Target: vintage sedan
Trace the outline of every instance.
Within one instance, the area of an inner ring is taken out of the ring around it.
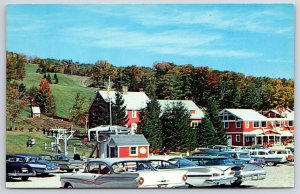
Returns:
[[[83,167],[84,160],[77,160],[71,159],[68,157],[64,155],[60,154],[51,155],[49,154],[40,154],[39,156],[45,160],[51,162],[55,162],[59,164],[60,170],[64,170],[68,172],[73,172],[73,170],[77,171]]]
[[[226,170],[231,169],[229,170],[235,171],[235,176],[237,179],[233,182],[230,184],[234,186],[239,186],[243,181],[250,180],[261,180],[265,179],[266,175],[266,173],[263,169],[263,168],[257,165],[247,163],[246,161],[229,158],[222,156],[193,156],[189,157],[185,157],[188,159],[197,163],[197,165],[202,166],[213,166],[217,168]]]
[[[164,157],[164,158],[159,159],[155,158],[149,158],[149,160],[154,167],[159,170],[168,170],[181,169],[186,170],[189,172],[187,174],[188,178],[186,182],[189,187],[201,187],[213,185],[218,185],[223,184],[230,183],[238,179],[234,176],[234,171],[232,171],[232,176],[226,177],[224,177],[224,172],[218,168],[197,166],[197,164],[184,158],[179,157],[169,158]]]
[[[31,167],[34,172],[34,173],[39,174],[43,176],[47,176],[48,174],[53,173],[59,172],[60,169],[59,168],[58,164],[54,162],[51,162],[44,160],[37,155],[33,154],[17,154],[14,156],[23,157],[27,164]]]
[[[162,172],[163,171],[158,171],[153,167],[149,161],[142,159],[137,159],[111,158],[107,158],[103,159],[91,159],[86,162],[84,172],[78,172],[70,174],[61,175],[61,186],[64,188],[169,188],[186,187],[187,174],[187,170],[178,170]]]
[[[282,161],[282,156],[279,156],[275,154],[272,150],[266,149],[258,149],[256,150],[249,150],[249,151],[251,158],[257,159],[259,158],[263,158],[266,164],[266,165],[271,166],[276,166],[277,164],[281,164],[285,162],[286,161]]]
[[[34,175],[32,168],[28,165],[24,159],[24,158],[11,155],[7,155],[6,162],[6,179],[15,178],[21,178],[22,181],[26,181],[30,178],[29,177],[35,176]]]

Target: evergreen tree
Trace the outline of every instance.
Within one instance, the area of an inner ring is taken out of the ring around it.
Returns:
[[[84,109],[85,98],[80,96],[80,95],[79,91],[76,95],[74,104],[71,110],[70,111],[70,120],[76,124],[77,126],[84,127],[86,120],[86,113]]]
[[[108,125],[110,124],[109,111],[109,103],[106,102],[102,97],[98,91],[96,94],[96,96],[89,110],[89,128],[96,127],[102,125]]]
[[[47,78],[46,72],[43,76],[44,79],[48,79]]]
[[[112,117],[113,125],[117,125],[124,126],[128,121],[128,117],[126,113],[126,106],[124,104],[124,100],[121,92],[117,91],[115,94],[115,101],[112,105]]]
[[[47,78],[47,82],[48,80],[49,84],[52,84],[52,80],[50,74],[48,72]]]
[[[163,137],[162,124],[160,118],[160,106],[156,98],[153,98],[149,103],[148,101],[146,108],[142,109],[140,116],[140,121],[139,126],[140,130],[142,133],[146,138],[150,144],[150,145],[153,149],[162,148],[163,146]]]
[[[54,75],[54,84],[58,84],[58,78],[56,72]]]
[[[215,135],[216,140],[216,144],[227,145],[227,139],[226,132],[223,126],[223,123],[219,116],[219,114],[218,105],[216,100],[215,97],[210,97],[207,104],[207,117],[210,121],[216,132],[216,137]]]
[[[206,147],[209,145],[216,145],[217,143],[216,137],[216,133],[215,129],[212,124],[212,123],[207,116],[201,124],[196,127],[197,133],[197,137],[198,145],[200,145],[200,147]]]
[[[195,131],[190,126],[190,115],[189,113],[181,102],[177,103],[174,103],[170,106],[165,107],[164,112],[161,117],[162,127],[163,125],[164,141],[164,146],[169,149],[179,151],[183,151],[190,150],[195,148],[197,142],[195,141],[197,140]]]

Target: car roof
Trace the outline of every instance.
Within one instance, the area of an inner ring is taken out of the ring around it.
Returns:
[[[193,158],[198,159],[196,158],[200,159],[202,158],[205,159],[228,159],[228,157],[220,156],[210,156],[206,155],[204,156],[188,156],[185,158]]]
[[[148,159],[136,158],[91,158],[86,161],[91,162],[103,162],[108,164],[111,165],[114,163],[125,162],[146,162],[150,161]]]

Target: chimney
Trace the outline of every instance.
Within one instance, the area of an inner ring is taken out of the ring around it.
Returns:
[[[128,91],[128,86],[122,86],[122,91],[123,95],[127,95]]]
[[[139,92],[143,92],[143,88],[139,88]]]

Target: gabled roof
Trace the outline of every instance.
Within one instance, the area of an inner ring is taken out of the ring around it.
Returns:
[[[150,145],[144,136],[145,135],[139,134],[135,134],[137,135],[111,135],[111,140],[109,141],[113,141],[117,146],[123,146],[140,145]]]
[[[234,115],[244,121],[266,121],[270,119],[268,118],[254,110],[250,109],[224,109],[219,113],[221,114],[226,111]]]
[[[172,106],[172,103],[177,103],[181,102],[187,110],[192,111],[190,110],[195,110],[195,114],[191,114],[190,119],[202,119],[206,116],[204,116],[204,112],[191,100],[158,100],[158,101],[160,105],[162,110],[165,110],[167,106]]]
[[[148,102],[150,101],[147,95],[143,92],[125,92],[127,93],[122,93],[124,101],[124,103],[126,106],[126,110],[141,110],[141,109],[146,107]],[[100,95],[102,96],[104,100],[109,101],[109,97],[112,98],[112,102],[115,102],[115,95],[116,91],[99,91]]]
[[[33,106],[32,109],[32,113],[35,114],[40,114],[41,112],[40,113],[40,108],[38,107]]]

